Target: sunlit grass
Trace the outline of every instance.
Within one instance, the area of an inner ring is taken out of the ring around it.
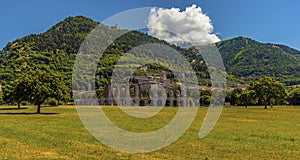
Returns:
[[[266,110],[261,107],[252,107],[246,108],[242,107],[224,108],[221,116],[215,128],[205,139],[198,139],[198,133],[207,109],[200,107],[197,116],[190,128],[186,131],[184,135],[175,142],[163,149],[155,152],[143,154],[133,154],[122,152],[116,150],[105,146],[92,137],[81,122],[74,106],[45,107],[41,110],[43,114],[30,114],[36,112],[36,107],[28,107],[25,109],[18,110],[13,107],[4,106],[0,108],[0,159],[203,159],[207,158],[212,159],[299,159],[300,153],[300,107],[281,106]],[[147,119],[135,118],[124,114],[116,107],[104,107],[105,112],[114,123],[124,128],[138,132],[144,132],[157,129],[165,125],[171,120],[178,109],[171,107],[166,107],[162,109],[157,116]]]

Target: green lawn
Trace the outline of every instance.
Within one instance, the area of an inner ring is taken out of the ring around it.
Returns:
[[[144,154],[134,154],[121,152],[105,146],[92,137],[80,121],[75,108],[71,106],[51,107],[45,107],[40,111],[47,114],[29,114],[37,112],[35,107],[29,107],[19,110],[9,107],[2,106],[0,109],[0,159],[106,159],[134,159],[138,160],[143,159],[299,159],[300,155],[300,107],[281,106],[266,110],[261,107],[252,107],[246,108],[242,107],[224,108],[221,116],[215,128],[205,139],[198,139],[198,133],[207,109],[208,108],[200,108],[196,118],[190,127],[180,139],[163,149],[158,151]],[[166,124],[171,120],[178,108],[168,107],[164,108],[158,115],[153,118],[143,120],[130,117],[123,114],[115,107],[104,107],[107,114],[115,123],[124,128],[138,132],[149,131],[157,129]]]

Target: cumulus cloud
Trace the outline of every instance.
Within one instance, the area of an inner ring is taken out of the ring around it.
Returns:
[[[148,34],[171,43],[181,46],[186,46],[187,44],[198,45],[202,45],[214,43],[220,41],[217,35],[212,33],[214,28],[209,17],[203,13],[201,8],[196,5],[192,5],[191,7],[187,7],[184,12],[177,8],[166,9],[160,8],[152,8],[148,18],[148,22],[147,26],[149,29]]]

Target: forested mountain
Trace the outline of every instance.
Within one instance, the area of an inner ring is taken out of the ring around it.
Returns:
[[[298,84],[300,83],[300,51],[291,48],[283,45],[273,44],[266,44],[255,41],[248,38],[241,37],[231,39],[219,42],[216,44],[222,56],[228,74],[233,75],[236,77],[245,81],[252,81],[264,76],[273,76],[284,82],[289,85]]]
[[[75,56],[81,44],[87,35],[93,28],[100,23],[95,22],[90,19],[81,16],[75,17],[77,18],[70,17],[59,23],[51,28],[47,32],[40,34],[32,34],[16,40],[7,44],[5,48],[0,52],[0,76],[1,84],[4,85],[10,81],[16,78],[21,74],[31,69],[39,68],[40,69],[47,68],[59,71],[65,78],[65,79],[70,79],[70,73],[72,72],[72,68]],[[72,81],[68,80],[69,86]]]
[[[57,24],[44,33],[38,34],[32,34],[8,43],[6,47],[0,52],[0,82],[3,86],[27,71],[34,69],[51,69],[60,72],[69,86],[71,87],[71,78],[74,61],[80,46],[90,31],[100,24],[99,23],[87,18],[80,16],[75,17],[70,17]],[[247,82],[260,77],[267,75],[275,76],[287,83],[292,84],[300,83],[299,64],[300,52],[284,45],[267,44],[263,44],[247,38],[241,37],[224,41],[216,44],[224,60],[226,68],[229,74],[228,77],[232,80],[237,78]],[[112,72],[114,66],[122,55],[136,46],[148,43],[157,43],[167,45],[182,53],[188,60],[196,71],[200,85],[209,85],[210,81],[208,71],[201,57],[197,56],[192,47],[185,49],[169,44],[166,42],[137,31],[131,31],[119,38],[107,48],[104,55],[100,60],[97,73],[101,77],[97,82],[96,87],[106,86],[109,83]],[[162,71],[167,71],[167,77],[171,79],[175,77],[168,69],[156,64],[151,64],[147,71],[139,70],[136,74],[159,73]],[[109,34],[109,32],[116,32],[118,28],[101,25],[99,27],[106,31],[101,34]]]
[[[93,29],[98,25],[98,29],[102,30],[101,34],[110,34],[114,32],[123,31],[118,29],[118,28],[106,26],[87,18],[80,16],[75,17],[70,17],[52,27],[44,33],[38,34],[32,34],[16,40],[7,44],[7,45],[0,53],[0,81],[3,86],[30,70],[40,69],[44,70],[49,69],[59,72],[71,88],[71,79],[74,61],[77,53],[81,45],[88,34]],[[210,82],[205,63],[194,63],[202,61],[202,59],[194,56],[192,49],[183,49],[173,45],[171,45],[166,42],[137,31],[129,31],[111,44],[105,51],[103,56],[99,61],[98,69],[96,74],[100,77],[96,82],[97,88],[102,87],[102,88],[109,83],[114,66],[122,55],[133,48],[142,44],[152,43],[165,44],[184,54],[190,62],[195,61],[192,65],[196,70],[197,67],[197,74],[199,78],[199,83],[203,85],[208,85]],[[163,71],[167,71],[167,77],[174,80],[174,75],[166,68],[156,64],[149,64],[149,68],[147,71],[137,70],[136,74],[151,74],[156,73],[158,74]],[[79,84],[86,88],[89,84]]]

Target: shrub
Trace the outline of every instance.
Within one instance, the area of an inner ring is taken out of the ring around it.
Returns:
[[[56,99],[52,98],[50,100],[49,98],[46,102],[46,104],[47,104],[51,106],[57,106],[58,105],[58,101]]]

